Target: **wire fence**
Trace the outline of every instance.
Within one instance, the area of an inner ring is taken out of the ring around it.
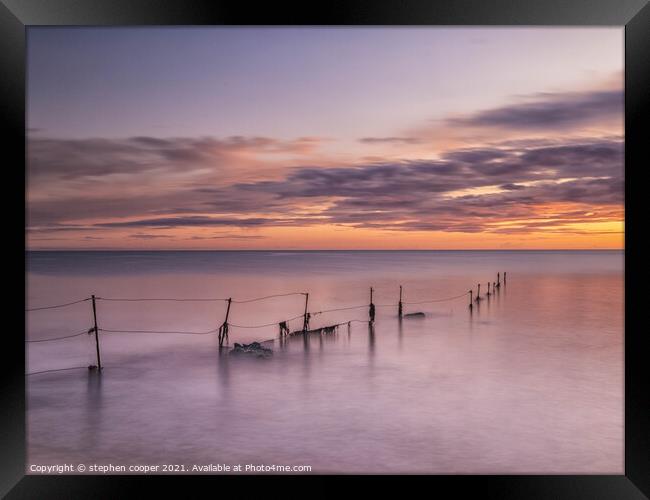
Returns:
[[[65,371],[79,369],[88,369],[88,366],[76,366],[74,367],[63,368],[53,369],[43,370],[39,371],[26,373],[27,376],[36,375],[46,373]]]
[[[403,302],[403,304],[407,304],[412,305],[420,304],[433,303],[449,301],[457,299],[463,297],[467,297],[467,296],[469,292],[465,292],[465,293],[449,297],[442,298],[422,301],[412,302]]]
[[[218,332],[219,328],[214,329],[202,332],[186,331],[176,331],[154,330],[120,330],[110,329],[98,328],[98,331],[102,332],[111,333],[143,333],[166,334],[176,334],[199,335],[206,335],[213,334]]]
[[[288,334],[305,333],[309,332],[309,320],[315,316],[336,312],[350,311],[365,308],[369,308],[369,319],[366,321],[356,318],[317,329],[315,331],[334,328],[354,322],[366,322],[374,323],[375,307],[397,307],[401,318],[403,305],[416,305],[451,301],[466,297],[470,298],[469,306],[472,307],[472,290],[455,295],[418,301],[402,301],[402,289],[400,285],[400,300],[396,303],[388,303],[374,304],[372,300],[373,288],[370,289],[370,303],[366,304],[309,311],[308,306],[309,292],[292,292],[275,294],[240,300],[229,298],[153,298],[149,297],[127,298],[93,296],[70,302],[25,309],[25,313],[62,308],[88,301],[92,302],[94,325],[80,332],[57,337],[42,339],[26,339],[25,343],[37,343],[58,341],[78,337],[82,335],[95,333],[99,369],[101,370],[98,333],[115,334],[129,333],[138,334],[168,334],[191,335],[209,335],[218,334],[220,348],[224,341],[228,341],[229,328],[250,329],[259,329],[274,326],[279,326],[280,336],[260,342],[269,342]],[[97,326],[96,301],[125,302],[141,302],[162,301],[185,302],[222,302],[227,303],[226,315],[222,324],[218,327],[203,331],[125,329],[100,328]],[[229,322],[229,315],[231,304],[246,304],[260,301],[289,296],[304,296],[306,300],[303,313],[284,320],[267,323],[246,325]],[[287,324],[300,318],[304,319],[302,329],[290,333]],[[68,368],[29,373],[25,375],[72,369],[81,367]],[[497,282],[492,283],[494,293],[501,284],[499,277]],[[482,299],[477,291],[476,301]],[[488,297],[490,284],[488,283]]]
[[[271,323],[255,325],[240,325],[228,323],[232,327],[248,329],[255,329],[280,325],[278,324],[282,322],[273,322]],[[300,314],[300,315],[284,320],[285,323],[304,317],[304,314]]]
[[[209,302],[228,301],[228,298],[118,298],[96,297],[96,300],[100,300],[120,302],[133,302],[156,301],[162,301],[185,302]],[[90,300],[89,298],[84,300]]]
[[[118,298],[97,296],[93,298],[98,301],[129,302],[156,301],[195,302],[215,302],[222,301],[227,303],[230,299],[233,304],[245,304],[273,298],[300,295],[306,296],[307,292],[292,292],[288,293],[277,294],[243,300],[239,300],[224,298]],[[203,335],[217,333],[219,328],[209,330],[201,332],[176,330],[170,331],[161,330],[119,329],[112,329],[98,328],[99,332],[114,333],[147,333]],[[325,309],[306,313],[312,317],[323,314],[368,308],[370,304],[361,304],[353,306]],[[417,305],[455,300],[467,296],[469,292],[446,297],[420,301],[400,301],[405,305]],[[66,303],[26,309],[27,312],[61,308],[92,300],[93,296],[75,301]],[[282,322],[276,321],[269,323],[250,325],[242,325],[228,322],[229,327],[248,329],[254,329],[275,326]],[[84,334],[94,332],[93,328],[78,333],[54,338],[34,340],[25,340],[25,342],[44,342],[53,341],[76,337]],[[397,307],[399,303],[372,304],[376,307]],[[305,313],[283,320],[289,322],[304,317]],[[347,320],[340,324],[348,324]]]
[[[91,300],[90,296],[89,298],[86,298],[79,300],[67,303],[60,304],[41,307],[36,308],[26,309],[26,312],[31,312],[43,310],[53,309],[65,307],[84,302]]]
[[[92,328],[89,330],[85,330],[79,333],[53,338],[41,339],[30,340],[26,339],[25,342],[29,343],[33,343],[46,342],[55,341],[72,338],[76,337],[93,332],[95,330]]]

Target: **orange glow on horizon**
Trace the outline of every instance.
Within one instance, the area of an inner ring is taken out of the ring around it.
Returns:
[[[439,231],[402,231],[358,228],[341,225],[322,225],[279,227],[245,230],[236,233],[192,228],[161,230],[149,237],[149,233],[137,233],[144,238],[135,237],[132,231],[119,230],[91,240],[75,240],[74,235],[69,235],[71,240],[80,242],[75,248],[83,249],[170,250],[272,250],[286,249],[307,250],[429,250],[568,249],[624,249],[624,221],[568,224],[561,229],[541,230],[509,234],[489,232],[475,233],[454,233]],[[66,249],[65,245],[53,245],[56,241],[44,239],[36,241],[28,241],[28,247],[33,250],[57,248]]]

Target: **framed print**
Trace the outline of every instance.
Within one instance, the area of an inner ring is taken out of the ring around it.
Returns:
[[[352,475],[377,485],[405,476],[427,488],[450,487],[465,495],[481,491],[494,498],[642,498],[649,493],[648,393],[645,384],[641,235],[650,57],[650,9],[643,0],[619,2],[430,2],[324,5],[312,10],[275,5],[257,8],[226,2],[42,2],[4,0],[1,9],[5,145],[16,155],[7,164],[7,222],[14,223],[7,259],[24,255],[23,304],[8,307],[17,327],[6,329],[3,370],[2,493],[9,498],[124,496],[125,488],[164,486],[166,493],[185,494],[187,479],[215,488],[219,481],[252,481],[264,488],[287,476],[300,487],[344,488]]]

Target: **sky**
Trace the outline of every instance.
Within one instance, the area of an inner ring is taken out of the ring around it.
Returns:
[[[170,27],[104,28],[28,27],[27,51],[27,246],[34,249],[621,249],[624,241],[623,28],[498,28],[436,27],[390,28]]]

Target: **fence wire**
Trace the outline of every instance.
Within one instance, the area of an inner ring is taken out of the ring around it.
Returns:
[[[225,326],[244,329],[255,329],[276,326],[280,326],[300,318],[311,318],[322,314],[368,308],[371,304],[363,304],[353,306],[325,309],[313,312],[304,313],[285,320],[262,324],[246,325],[231,323],[225,320],[223,324],[219,327],[204,331],[164,330],[122,329],[97,328],[97,332],[112,334],[119,333],[132,333],[202,335],[209,335],[217,333]],[[276,294],[242,300],[238,300],[230,298],[158,298],[142,297],[136,298],[94,297],[96,301],[130,302],[157,301],[190,302],[214,302],[223,301],[235,304],[243,304],[276,298],[300,295],[307,296],[307,292],[290,292],[288,293]],[[434,303],[455,300],[472,293],[468,291],[458,295],[421,301],[401,301],[401,304],[410,305]],[[56,341],[78,337],[85,334],[90,334],[94,332],[96,327],[73,334],[52,338],[33,340],[25,340],[26,343],[35,343]],[[25,312],[30,312],[67,307],[91,300],[93,296],[75,301],[65,303],[26,309]],[[351,319],[333,325],[329,325],[325,328],[338,327],[355,322],[368,324],[369,320]],[[73,367],[28,373],[25,375],[33,375],[44,373],[77,369],[87,367]],[[399,302],[388,304],[374,304],[375,307],[398,307]],[[259,342],[268,342],[279,340],[279,336]]]

